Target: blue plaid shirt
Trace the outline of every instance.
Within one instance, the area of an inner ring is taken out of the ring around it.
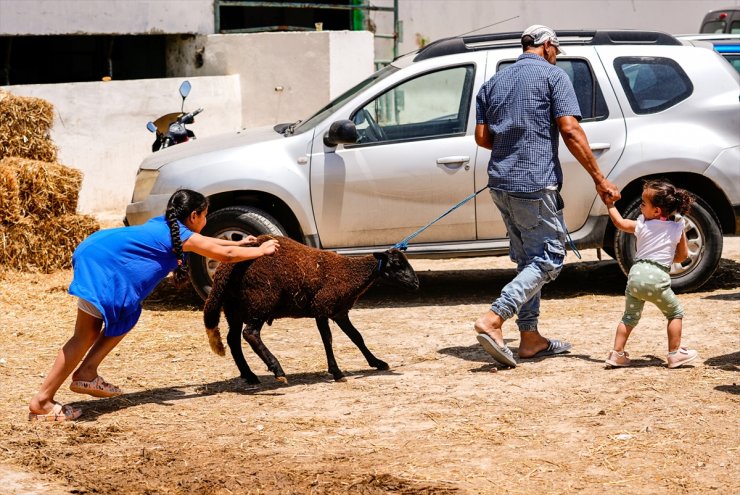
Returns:
[[[575,92],[568,76],[562,69],[549,63],[545,59],[534,54],[524,53],[517,59],[516,63],[499,72],[483,85],[477,96],[476,107],[477,124],[486,124],[493,138],[493,148],[488,166],[489,187],[512,192],[532,192],[555,186],[561,188],[563,176],[558,156],[559,134],[555,119],[562,116],[573,116],[580,120],[581,114]]]

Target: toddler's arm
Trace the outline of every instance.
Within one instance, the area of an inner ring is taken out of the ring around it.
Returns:
[[[683,231],[681,237],[677,246],[673,261],[675,263],[680,263],[684,261],[688,258],[688,245],[686,235]]]
[[[272,239],[265,242],[258,246],[246,247],[240,246],[235,243],[227,245],[220,244],[217,239],[194,233],[183,245],[183,251],[196,253],[203,256],[214,259],[220,262],[238,262],[257,258],[266,255],[274,254],[279,248],[279,244],[277,240]]]
[[[629,233],[634,233],[637,222],[633,220],[625,219],[622,217],[620,213],[615,206],[613,201],[608,201],[606,204],[608,211],[608,213],[614,225],[620,230]]]

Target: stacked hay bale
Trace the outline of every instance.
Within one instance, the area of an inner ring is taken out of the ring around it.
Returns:
[[[71,266],[71,256],[74,249],[85,237],[100,228],[94,217],[75,214],[82,180],[82,172],[57,163],[57,149],[48,135],[53,121],[53,106],[48,102],[38,98],[20,97],[0,90],[0,267],[46,273]]]

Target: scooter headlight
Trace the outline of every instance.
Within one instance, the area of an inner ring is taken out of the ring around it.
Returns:
[[[159,170],[139,170],[136,177],[132,202],[139,202],[145,200],[149,195],[155,184],[159,174]]]

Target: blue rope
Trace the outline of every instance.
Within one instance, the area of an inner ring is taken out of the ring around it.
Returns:
[[[419,229],[393,246],[395,248],[404,251],[407,249],[409,241],[418,235],[445,216],[461,206],[479,194],[479,193],[488,188],[487,184],[486,186],[480,189],[467,197],[452,207],[432,221],[425,226]]]
[[[481,192],[489,187],[485,186],[467,197],[424,226],[394,245],[392,248],[398,249],[404,251],[408,248],[409,241],[421,233],[435,223],[479,194]],[[563,219],[563,225],[571,251],[575,254],[578,259],[582,258],[579,251],[575,245],[565,224]]]

